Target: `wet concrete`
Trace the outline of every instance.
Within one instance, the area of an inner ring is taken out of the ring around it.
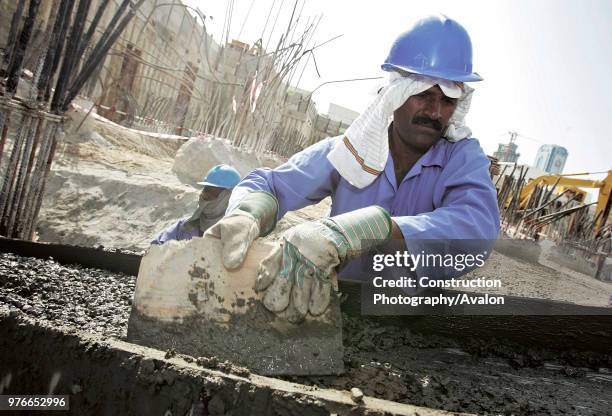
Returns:
[[[127,332],[127,321],[129,316],[136,277],[113,273],[98,269],[84,268],[78,265],[65,266],[53,261],[18,256],[3,252],[0,256],[0,303],[15,307],[30,316],[60,325],[70,325],[81,330],[93,332],[102,335],[123,338]]]
[[[389,400],[449,410],[483,414],[555,414],[605,415],[612,413],[612,357],[588,353],[564,355],[541,349],[518,350],[494,343],[474,341],[458,343],[447,338],[415,334],[408,329],[381,325],[376,322],[344,316],[345,375],[337,377],[293,377],[288,379],[305,384],[340,389],[360,388],[365,395],[379,397]]]
[[[443,337],[418,335],[405,328],[384,325],[377,321],[352,318],[344,316],[345,374],[340,376],[316,377],[290,377],[286,379],[314,386],[348,390],[356,386],[367,396],[458,412],[474,412],[484,414],[555,414],[609,415],[612,407],[612,355],[583,353],[560,353],[542,348],[521,350],[502,345],[498,342],[486,342],[476,339],[459,342]],[[68,331],[76,329],[118,338],[125,336],[134,284],[133,277],[92,269],[62,266],[54,262],[19,257],[11,254],[0,254],[0,305],[12,308],[41,322],[64,327]],[[162,387],[165,371],[154,363],[152,367]],[[203,366],[218,368],[218,359],[199,359]],[[193,405],[194,392],[185,392],[186,403],[181,410]],[[24,336],[20,342],[32,349],[36,339]],[[87,361],[87,345],[81,345],[82,352],[78,359]],[[119,362],[109,361],[109,365],[125,366],[129,359]],[[221,367],[243,374],[245,370],[232,370],[229,362]],[[95,347],[92,353],[104,355],[104,348]],[[177,352],[169,349],[165,354],[172,358]],[[49,350],[57,355],[74,353]],[[229,409],[227,402],[223,399],[223,410]],[[33,362],[29,371],[37,372]],[[125,378],[127,385],[135,381]],[[38,348],[45,349],[45,341]],[[198,359],[187,357],[194,363]],[[149,385],[142,388],[157,389]]]
[[[127,340],[140,345],[149,346],[164,350],[175,349],[194,356],[215,356],[222,360],[227,360],[247,367],[260,374],[270,375],[293,374],[338,374],[343,372],[342,338],[341,333],[342,324],[339,316],[337,323],[324,325],[310,322],[306,330],[301,331],[299,326],[291,325],[287,331],[272,328],[276,316],[270,312],[258,301],[251,301],[252,312],[235,316],[227,325],[204,320],[201,316],[187,318],[179,323],[162,322],[149,318],[134,310],[130,314]]]

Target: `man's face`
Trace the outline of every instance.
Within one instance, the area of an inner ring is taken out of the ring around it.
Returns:
[[[205,186],[202,191],[200,196],[203,200],[207,201],[211,201],[217,198],[224,189],[222,188],[215,187],[211,186]]]
[[[435,85],[427,90],[411,97],[400,107],[394,112],[393,123],[394,137],[398,138],[406,145],[421,153],[425,152],[441,138],[444,130],[447,126],[450,118],[454,112],[457,104],[457,99],[445,96],[439,86]]]

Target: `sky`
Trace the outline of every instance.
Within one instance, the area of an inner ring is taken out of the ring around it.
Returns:
[[[306,67],[298,87],[308,90],[317,89],[313,95],[319,111],[325,113],[332,102],[359,112],[364,110],[372,98],[372,92],[381,81],[346,82],[321,85],[326,82],[345,79],[386,76],[380,68],[394,39],[416,20],[427,15],[441,13],[456,20],[465,27],[471,37],[473,48],[473,67],[485,80],[469,84],[476,89],[466,121],[487,154],[493,154],[499,143],[509,141],[509,131],[518,131],[519,163],[533,164],[540,144],[557,144],[565,147],[569,154],[564,173],[594,172],[612,170],[612,126],[607,123],[611,120],[612,78],[612,0],[508,0],[470,1],[466,0],[390,1],[299,0],[297,9],[302,11],[299,25],[303,25],[310,18],[323,15],[314,37],[316,45],[340,35],[342,36],[314,50],[320,77],[311,60],[304,63]],[[229,38],[251,43],[261,37],[273,45],[287,25],[295,0],[234,0]],[[188,5],[199,8],[207,17],[206,27],[217,41],[221,42],[228,0],[182,0]],[[278,12],[279,17],[273,31],[273,22]],[[271,18],[263,31],[268,14]],[[606,175],[591,175],[600,178]]]

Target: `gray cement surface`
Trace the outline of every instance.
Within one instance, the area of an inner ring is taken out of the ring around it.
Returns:
[[[62,327],[29,317],[13,308],[0,305],[0,393],[9,395],[41,393],[67,396],[69,411],[60,414],[85,415],[165,415],[216,416],[239,415],[278,416],[324,416],[332,414],[343,416],[451,416],[448,412],[366,397],[356,403],[349,393],[330,389],[319,389],[273,378],[259,376],[229,364],[210,359],[190,357],[140,346],[114,339],[84,332],[67,326]],[[59,412],[34,411],[2,412],[2,414],[59,414]],[[451,413],[455,416],[469,416],[465,414]]]
[[[290,377],[289,380],[322,388],[328,387],[345,390],[356,386],[367,396],[458,412],[473,412],[483,414],[552,414],[609,415],[612,406],[612,355],[567,354],[561,355],[538,349],[518,351],[497,343],[474,341],[460,343],[446,338],[414,334],[404,328],[385,326],[373,321],[344,316],[345,365],[347,372],[341,376],[317,377]],[[19,310],[38,321],[121,339],[125,336],[135,278],[99,270],[63,266],[54,262],[21,257],[10,254],[0,254],[0,305]],[[204,366],[219,366],[215,359],[205,358],[199,361]],[[166,355],[171,357],[176,351],[169,351]]]
[[[79,329],[117,338],[125,337],[127,330],[127,321],[129,316],[136,277],[112,273],[104,270],[84,268],[78,265],[66,266],[57,263],[52,260],[42,260],[1,253],[0,258],[0,303],[16,307],[30,316],[61,325],[71,325]]]

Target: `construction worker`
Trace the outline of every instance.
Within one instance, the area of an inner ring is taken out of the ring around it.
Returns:
[[[421,20],[395,40],[381,69],[390,72],[389,80],[366,110],[349,126],[344,135],[325,139],[296,154],[277,169],[255,169],[233,190],[227,215],[208,231],[222,240],[222,260],[227,269],[240,267],[252,242],[273,230],[278,219],[288,212],[317,202],[330,195],[332,200],[330,217],[297,225],[285,232],[278,247],[262,262],[255,285],[257,290],[264,291],[263,304],[273,312],[286,311],[290,321],[299,322],[309,311],[313,316],[322,313],[330,302],[332,278],[338,267],[391,239],[398,239],[409,253],[428,252],[428,241],[483,241],[477,248],[488,254],[500,230],[496,193],[489,174],[489,161],[464,121],[474,90],[465,83],[483,80],[472,68],[472,46],[468,33],[459,23],[444,16],[433,16]],[[355,268],[344,267],[339,275],[339,279],[352,279]]]
[[[228,165],[221,164],[211,168],[201,182],[197,182],[204,187],[200,194],[198,207],[190,217],[182,219],[159,234],[152,243],[160,245],[170,240],[189,240],[196,236],[201,237],[205,231],[220,219],[222,218],[227,208],[232,189],[240,182],[240,174],[236,169]]]

